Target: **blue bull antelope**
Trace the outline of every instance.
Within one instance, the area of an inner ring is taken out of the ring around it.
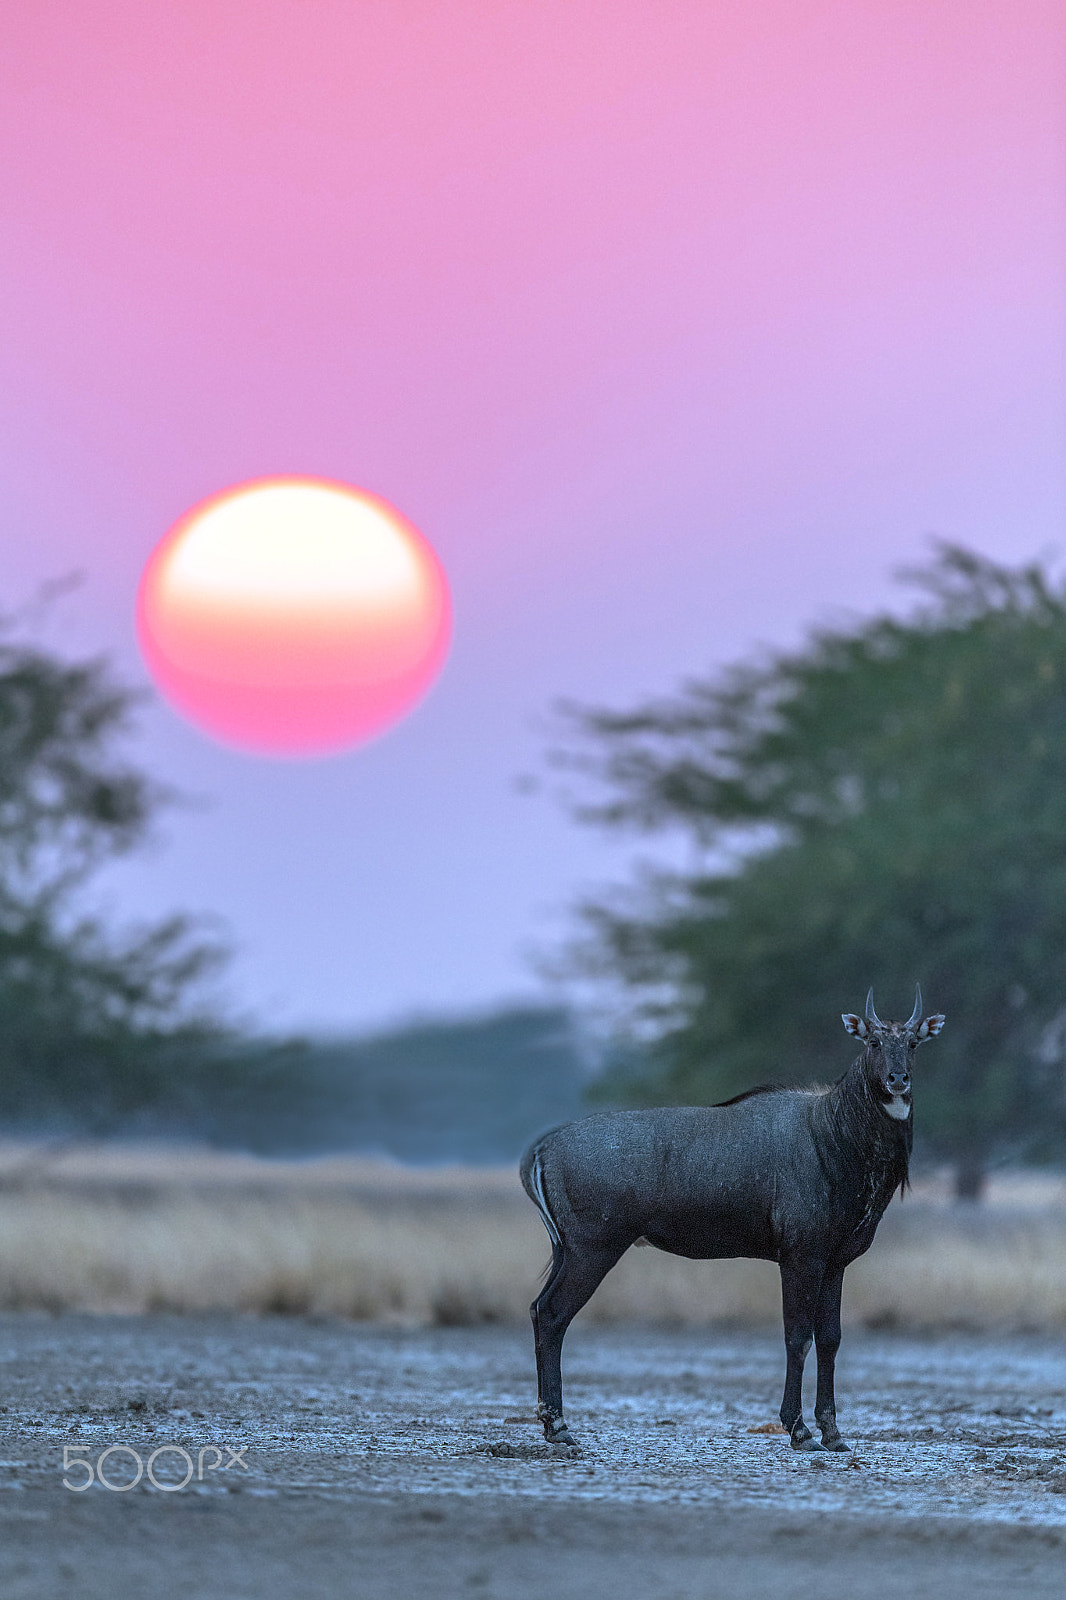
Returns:
[[[754,1258],[779,1263],[787,1364],[781,1419],[795,1450],[847,1450],[837,1425],[834,1386],[843,1275],[848,1264],[869,1249],[879,1222],[895,1190],[906,1185],[912,1141],[911,1064],[915,1049],[942,1031],[944,1015],[923,1016],[920,987],[906,1023],[880,1021],[869,991],[865,1017],[843,1013],[844,1028],[863,1044],[861,1052],[835,1085],[808,1089],[756,1088],[717,1106],[604,1112],[552,1129],[530,1145],[519,1166],[523,1185],[540,1212],[553,1247],[546,1285],[531,1306],[538,1379],[538,1414],[550,1443],[573,1443],[562,1405],[561,1346],[568,1326],[624,1252],[638,1240],[691,1259]],[[822,1435],[819,1445],[802,1418],[802,1370],[813,1340],[817,1349],[816,1422]]]

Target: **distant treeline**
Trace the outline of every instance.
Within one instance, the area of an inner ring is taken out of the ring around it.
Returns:
[[[579,1114],[588,1069],[573,1021],[564,1010],[527,1007],[469,1020],[414,1024],[371,1037],[245,1046],[237,1059],[178,1114],[183,1131],[223,1146],[282,1156],[333,1151],[378,1153],[413,1163],[445,1162],[491,1163],[514,1160],[536,1132]]]
[[[564,1009],[529,1006],[466,1020],[417,1023],[365,1038],[273,1041],[265,1039],[187,1042],[184,1050],[175,1050],[165,1082],[159,1084],[153,1102],[126,1113],[114,1110],[103,1122],[77,1103],[5,1118],[8,1131],[43,1131],[59,1136],[178,1137],[266,1155],[295,1156],[334,1152],[380,1154],[410,1163],[456,1162],[486,1164],[513,1161],[536,1132],[579,1114],[590,1069],[575,1023]]]

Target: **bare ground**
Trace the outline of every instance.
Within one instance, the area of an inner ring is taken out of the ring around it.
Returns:
[[[514,1327],[402,1329],[298,1318],[44,1315],[0,1316],[0,1574],[3,1600],[71,1593],[84,1600],[124,1593],[274,1597],[491,1595],[510,1600],[543,1595],[753,1598],[795,1588],[829,1596],[1002,1596],[1023,1584],[1030,1596],[1061,1595],[1066,1564],[1066,1354],[1058,1337],[847,1333],[839,1366],[839,1399],[852,1456],[797,1456],[773,1426],[784,1371],[778,1333],[676,1330],[574,1325],[564,1354],[569,1418],[582,1446],[577,1453],[549,1450],[531,1419],[534,1388],[530,1334]],[[64,1488],[63,1453],[94,1463],[113,1444],[103,1472],[119,1486],[162,1445],[181,1446],[195,1470],[187,1487],[172,1491],[186,1458],[166,1451],[132,1490]]]

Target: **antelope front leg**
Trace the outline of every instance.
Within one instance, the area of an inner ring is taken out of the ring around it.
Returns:
[[[849,1448],[842,1438],[837,1425],[834,1387],[835,1361],[841,1338],[840,1311],[843,1270],[827,1274],[823,1283],[815,1319],[815,1337],[817,1353],[817,1389],[815,1411],[815,1419],[820,1429],[824,1448],[836,1452],[847,1452]]]
[[[781,1422],[788,1432],[793,1449],[809,1452],[824,1448],[813,1437],[802,1416],[802,1383],[804,1364],[813,1340],[814,1320],[824,1267],[821,1262],[806,1261],[801,1264],[781,1264],[783,1318],[787,1361],[784,1395],[780,1412]]]

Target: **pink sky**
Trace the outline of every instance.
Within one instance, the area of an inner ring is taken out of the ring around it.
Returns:
[[[537,720],[559,694],[625,703],[763,642],[786,642],[834,608],[870,609],[892,597],[889,575],[937,532],[1013,560],[1061,543],[1066,496],[1066,257],[1063,214],[1066,11],[1055,3],[580,3],[191,3],[164,7],[10,0],[0,40],[3,220],[0,468],[5,489],[3,606],[12,610],[43,580],[82,567],[87,580],[49,624],[54,641],[109,650],[128,677],[144,679],[133,637],[133,600],[141,567],[159,536],[188,506],[232,483],[270,473],[320,474],[364,486],[394,502],[430,538],[450,574],[456,606],[454,654],[438,687],[410,721],[363,752],[294,769],[218,750],[159,706],[147,714],[138,748],[146,765],[211,802],[168,822],[166,844],[111,883],[116,911],[150,915],[184,904],[226,917],[239,949],[233,995],[264,1018],[344,1025],[530,989],[526,947],[556,937],[561,907],[620,860],[513,781],[541,763]]]

